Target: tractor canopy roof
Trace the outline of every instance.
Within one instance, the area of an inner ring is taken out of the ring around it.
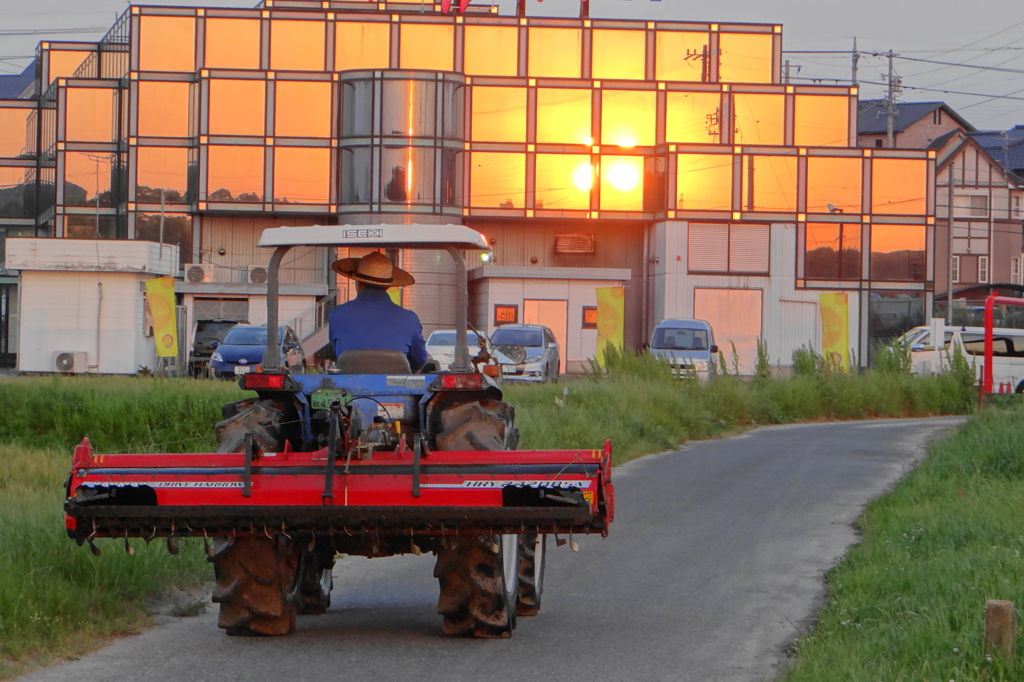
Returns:
[[[405,224],[399,225],[382,224],[378,225],[365,225],[309,226],[269,228],[263,231],[257,246],[264,247],[299,246],[327,246],[416,249],[446,249],[450,247],[466,250],[490,251],[490,247],[484,235],[465,226],[449,224]]]

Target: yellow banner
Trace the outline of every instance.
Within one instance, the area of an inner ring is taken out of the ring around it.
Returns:
[[[824,293],[819,295],[819,301],[822,324],[822,355],[835,358],[844,370],[849,370],[849,332],[848,295],[844,293]]]
[[[176,357],[178,353],[178,345],[175,310],[176,302],[174,291],[174,277],[164,277],[146,280],[147,299],[151,315],[157,356],[162,357]]]
[[[595,288],[597,303],[597,337],[596,360],[599,365],[603,365],[606,344],[611,343],[620,349],[623,345],[624,305],[624,288],[620,287]]]

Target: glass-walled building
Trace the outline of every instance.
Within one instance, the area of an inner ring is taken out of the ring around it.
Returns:
[[[494,259],[473,269],[473,324],[491,329],[507,320],[545,322],[562,342],[563,370],[593,355],[597,331],[584,320],[598,286],[624,287],[626,343],[639,347],[662,316],[717,315],[720,338],[751,336],[723,311],[758,290],[762,321],[756,330],[788,361],[787,347],[808,342],[781,331],[775,302],[800,299],[813,304],[820,292],[848,292],[854,350],[864,352],[873,301],[906,300],[923,311],[931,305],[934,160],[927,151],[856,148],[856,88],[781,83],[781,26],[500,16],[491,6],[444,14],[438,5],[353,1],[267,0],[253,10],[132,6],[99,44],[43,42],[38,49],[36,99],[0,100],[0,231],[80,239],[140,239],[178,244],[182,253],[180,293],[192,320],[222,317],[260,322],[265,309],[259,271],[269,256],[253,246],[263,228],[280,225],[392,222],[460,222],[484,232],[494,245]],[[327,267],[334,255],[307,249],[288,262],[285,319],[299,318],[321,300],[347,297]],[[451,326],[451,276],[443,259],[396,253],[425,285],[408,290],[404,304],[419,311],[428,329]],[[821,323],[819,310],[800,309],[803,332]]]

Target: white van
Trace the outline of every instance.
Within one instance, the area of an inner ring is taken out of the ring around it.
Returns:
[[[976,375],[980,380],[984,363],[984,347],[985,331],[983,327],[946,326],[941,352],[937,353],[931,339],[931,327],[916,327],[903,334],[902,339],[911,346],[912,370],[915,374],[930,374],[947,369],[950,350],[954,343],[975,367]],[[1000,383],[1008,383],[1014,392],[1024,393],[1024,329],[994,328],[993,333],[993,390],[997,392]]]

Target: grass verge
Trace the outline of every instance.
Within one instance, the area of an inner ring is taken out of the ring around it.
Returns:
[[[1024,659],[1018,654],[1016,661],[991,660],[983,651],[984,606],[987,599],[1006,599],[1024,605],[1024,418],[1024,407],[1002,409],[988,408],[949,438],[932,444],[929,458],[905,478],[894,491],[870,504],[857,525],[864,538],[827,577],[829,604],[821,611],[816,628],[795,644],[797,654],[793,667],[781,678],[784,682],[885,680],[891,682],[954,680],[1018,681],[1024,679]]]

